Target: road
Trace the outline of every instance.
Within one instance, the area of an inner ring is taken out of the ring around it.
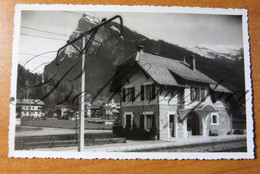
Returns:
[[[246,140],[239,140],[239,141],[215,143],[211,143],[196,145],[190,145],[179,147],[171,147],[154,149],[146,150],[141,151],[144,152],[245,152],[247,151]],[[141,152],[140,150],[139,152]]]

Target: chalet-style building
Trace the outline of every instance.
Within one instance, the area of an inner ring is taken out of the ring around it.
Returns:
[[[93,105],[90,107],[91,113],[91,117],[92,117],[96,118],[100,116],[99,111],[99,110],[101,106],[101,104],[99,105]]]
[[[119,111],[120,107],[118,107],[116,103],[114,104],[110,104],[112,103],[107,104],[103,103],[104,104],[96,105],[92,105],[91,108],[91,115],[92,117],[109,118],[117,118],[119,115]]]
[[[23,99],[19,100],[18,98],[16,105],[17,103],[17,108],[19,117],[23,119],[30,118],[40,118],[44,116],[45,115],[42,109],[43,105],[44,107],[44,102],[38,99]]]
[[[120,123],[127,137],[136,137],[148,139],[170,140],[174,138],[186,138],[197,135],[205,136],[216,135],[227,135],[231,130],[230,104],[225,101],[225,97],[229,96],[233,93],[223,86],[196,69],[196,64],[194,56],[190,64],[185,61],[180,61],[162,57],[152,54],[144,53],[142,47],[135,57],[127,60],[118,67],[110,91],[121,94],[121,115]]]
[[[112,107],[108,105],[101,105],[99,109],[99,114],[102,116],[112,116],[113,112],[112,114]]]

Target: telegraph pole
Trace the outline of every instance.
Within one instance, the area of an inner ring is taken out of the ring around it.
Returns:
[[[84,150],[85,138],[84,140],[85,128],[85,68],[85,55],[86,55],[84,51],[83,50],[82,59],[82,70],[81,87],[81,93],[80,110],[80,119],[79,136],[80,136],[79,140],[79,144],[78,151],[81,152]],[[85,42],[86,37],[83,37],[82,40],[82,47],[84,50]]]
[[[84,150],[84,144],[85,118],[85,65],[86,53],[88,50],[99,28],[112,21],[116,19],[117,18],[119,18],[120,22],[120,32],[119,36],[122,36],[123,34],[123,20],[121,16],[117,15],[108,20],[104,19],[103,18],[102,23],[81,34],[76,38],[72,40],[67,42],[67,44],[66,44],[57,51],[56,60],[56,64],[59,65],[60,63],[59,59],[58,58],[60,54],[61,51],[68,46],[71,45],[75,48],[76,47],[72,44],[81,39],[82,39],[82,49],[81,51],[76,48],[82,55],[82,70],[81,89],[80,106],[79,111],[80,109],[80,115],[78,128],[79,132],[78,141],[79,139],[78,147],[78,151],[80,152]],[[91,34],[92,33],[87,43],[86,45],[86,36]]]

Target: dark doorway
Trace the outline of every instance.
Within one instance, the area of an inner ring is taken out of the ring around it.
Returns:
[[[188,131],[191,131],[192,133],[192,135],[201,135],[200,132],[200,120],[198,115],[194,113],[193,113],[189,116],[187,126]]]
[[[140,129],[143,130],[144,130],[144,115],[140,115]]]
[[[127,115],[125,116],[126,120],[126,128],[130,129],[131,128],[131,124],[132,120],[131,119],[131,115]]]
[[[169,125],[170,127],[170,133],[171,137],[175,137],[175,124],[174,115],[170,115],[169,117],[170,121],[169,119],[170,123]]]

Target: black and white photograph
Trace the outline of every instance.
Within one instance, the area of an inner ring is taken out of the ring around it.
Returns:
[[[176,7],[122,6],[46,5],[16,5],[14,33],[10,105],[9,150],[9,157],[72,158],[95,159],[93,158],[122,159],[254,159],[252,95],[248,28],[247,23],[247,11],[243,9],[220,9]]]

